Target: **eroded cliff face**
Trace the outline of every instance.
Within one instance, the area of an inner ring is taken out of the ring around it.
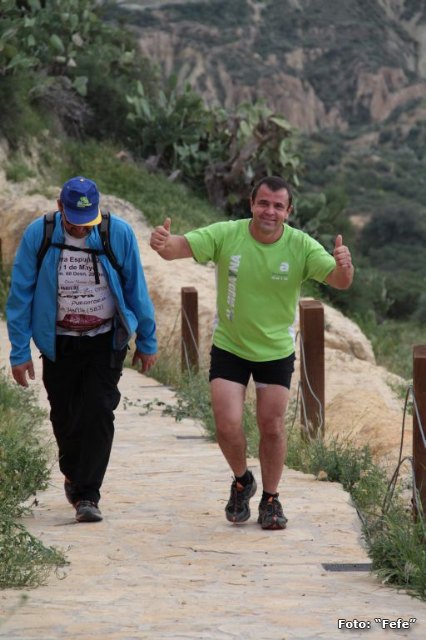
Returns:
[[[414,62],[415,71],[421,79],[426,79],[426,25],[425,4],[420,0],[377,0],[379,4],[383,9],[390,20],[395,21],[404,29],[416,44],[416,54]]]
[[[176,73],[181,87],[187,82],[210,104],[221,104],[230,109],[245,100],[265,99],[271,108],[285,115],[294,126],[308,133],[325,128],[344,130],[353,125],[384,122],[396,109],[410,108],[426,96],[426,7],[422,0],[284,0],[258,3],[254,0],[219,0],[199,1],[180,0],[174,3],[152,2],[120,2],[125,18],[138,33],[141,50],[159,64],[165,76]]]

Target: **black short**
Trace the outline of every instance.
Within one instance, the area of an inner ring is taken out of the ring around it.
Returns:
[[[276,360],[260,362],[249,361],[217,347],[213,345],[210,353],[211,357],[209,376],[210,381],[216,378],[220,378],[232,381],[247,386],[251,375],[255,383],[280,385],[290,389],[291,378],[294,370],[295,353],[287,357]]]

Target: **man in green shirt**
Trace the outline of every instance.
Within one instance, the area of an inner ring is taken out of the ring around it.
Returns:
[[[236,523],[245,522],[250,516],[249,502],[257,488],[253,475],[247,467],[246,442],[242,422],[246,388],[251,375],[256,387],[256,412],[260,436],[259,451],[263,491],[259,507],[258,521],[263,529],[284,529],[287,523],[277,491],[285,460],[287,447],[284,417],[288,402],[291,377],[294,367],[295,352],[293,326],[302,283],[308,279],[324,282],[337,289],[348,289],[352,283],[354,271],[349,250],[343,243],[342,236],[337,235],[332,257],[315,239],[285,224],[292,210],[292,195],[289,186],[281,177],[264,177],[253,188],[250,199],[252,218],[215,223],[180,236],[170,234],[171,219],[167,217],[163,225],[156,227],[151,236],[151,247],[167,260],[192,257],[199,262],[214,261],[217,271],[217,324],[214,331],[210,371],[211,395],[218,443],[235,476],[225,511],[228,521]]]

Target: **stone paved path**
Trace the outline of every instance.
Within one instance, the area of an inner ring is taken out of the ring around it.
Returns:
[[[116,435],[111,462],[105,481],[101,506],[105,517],[103,523],[75,524],[73,511],[64,498],[61,477],[55,465],[50,488],[38,497],[39,503],[25,525],[47,544],[65,549],[70,563],[61,579],[52,574],[46,586],[28,592],[28,600],[7,618],[22,594],[13,590],[0,591],[0,637],[9,640],[181,640],[254,640],[374,638],[425,638],[426,604],[381,585],[369,572],[332,572],[325,570],[322,563],[362,563],[369,562],[361,543],[359,521],[346,493],[338,485],[317,482],[313,477],[286,469],[280,490],[290,524],[285,532],[263,532],[256,523],[257,497],[252,500],[252,519],[239,528],[226,522],[223,514],[231,475],[215,443],[208,442],[201,427],[189,420],[178,423],[156,410],[144,416],[140,404],[158,399],[167,403],[173,402],[173,391],[127,368],[121,382],[122,397],[127,399],[116,412]],[[409,630],[384,629],[373,619],[408,620],[415,618]],[[338,630],[338,619],[367,622],[370,629]],[[46,403],[38,370],[36,383],[42,403]],[[2,363],[7,352],[2,324]],[[251,467],[260,480],[258,462],[253,459]]]

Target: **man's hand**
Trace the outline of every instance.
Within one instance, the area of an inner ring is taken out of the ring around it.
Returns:
[[[351,255],[348,247],[344,245],[342,235],[338,234],[336,238],[333,253],[336,263],[336,267],[328,276],[324,282],[337,289],[347,289],[351,286],[353,279],[354,269],[352,265]]]
[[[140,373],[144,373],[148,371],[154,365],[157,358],[157,354],[144,354],[136,350],[133,357],[132,362],[132,366],[138,369]]]
[[[161,252],[165,250],[170,236],[171,218],[167,217],[162,225],[156,227],[151,235],[150,246],[161,255]]]
[[[12,367],[12,375],[14,379],[19,385],[24,387],[28,387],[27,372],[29,379],[34,380],[35,378],[34,368],[32,360]]]
[[[150,246],[163,258],[167,260],[173,260],[179,258],[188,258],[193,256],[191,248],[186,238],[182,235],[173,235],[170,233],[171,219],[167,217],[162,225],[156,227],[151,235]]]
[[[336,238],[333,253],[338,268],[344,269],[348,269],[352,267],[351,255],[349,250],[347,246],[343,245],[343,240],[342,235],[338,234]]]

